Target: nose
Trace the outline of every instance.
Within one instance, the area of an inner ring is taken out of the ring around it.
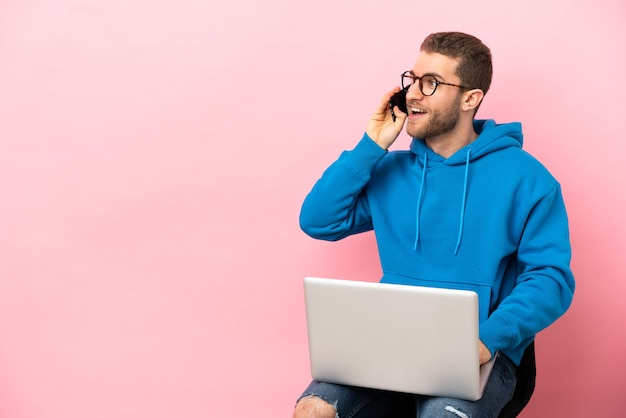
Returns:
[[[407,101],[412,100],[421,100],[425,97],[421,91],[419,87],[419,82],[416,82],[411,84],[411,85],[407,91]]]

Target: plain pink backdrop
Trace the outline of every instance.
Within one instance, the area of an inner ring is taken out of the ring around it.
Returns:
[[[432,31],[459,30],[475,34],[492,48],[496,77],[478,117],[523,121],[527,148],[561,180],[570,217],[577,290],[571,311],[537,338],[539,377],[535,394],[523,417],[621,416],[625,407],[626,338],[623,270],[626,165],[622,123],[625,113],[626,7],[622,1],[547,1],[503,2],[498,0],[429,2],[254,1],[148,0],[1,0],[0,11],[0,416],[13,418],[238,417],[283,417],[291,415],[293,402],[310,378],[301,281],[306,274],[375,281],[381,273],[371,233],[332,244],[308,239],[298,228],[299,204],[322,170],[343,150],[354,146],[380,96],[398,83],[399,74],[412,66],[422,39]],[[396,147],[407,147],[409,138],[402,138]]]

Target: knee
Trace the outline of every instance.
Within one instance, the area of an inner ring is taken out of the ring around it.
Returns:
[[[293,417],[294,418],[336,418],[337,414],[335,408],[330,404],[315,396],[310,396],[303,398],[297,403]]]
[[[435,417],[464,418],[469,418],[472,416],[487,416],[486,411],[481,412],[479,411],[472,411],[468,404],[462,401],[459,401],[446,398],[432,398],[428,401],[423,403],[419,408],[420,412],[418,416]],[[478,414],[474,415],[474,412],[479,412]]]

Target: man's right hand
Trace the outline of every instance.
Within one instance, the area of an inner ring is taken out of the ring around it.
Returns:
[[[384,95],[379,105],[375,111],[367,125],[366,130],[367,135],[373,140],[382,148],[386,150],[392,145],[399,135],[408,115],[400,111],[396,105],[394,111],[396,118],[394,123],[389,106],[390,98],[396,93],[400,91],[400,87],[396,87],[391,91]]]

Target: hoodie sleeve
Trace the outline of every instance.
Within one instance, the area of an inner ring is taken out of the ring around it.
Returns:
[[[343,152],[337,161],[327,168],[305,199],[301,209],[300,218],[301,229],[311,237],[324,240],[335,241],[350,235],[370,230],[372,226],[370,211],[366,195],[363,190],[370,179],[371,172],[376,164],[388,152],[378,146],[366,133],[353,150]]]
[[[517,254],[520,274],[510,295],[506,297],[488,319],[481,324],[480,333],[482,341],[493,353],[498,350],[516,347],[532,339],[535,334],[550,325],[567,310],[571,303],[575,287],[574,278],[570,268],[571,252],[567,217],[560,187],[558,183],[548,194],[535,205],[527,220]]]

